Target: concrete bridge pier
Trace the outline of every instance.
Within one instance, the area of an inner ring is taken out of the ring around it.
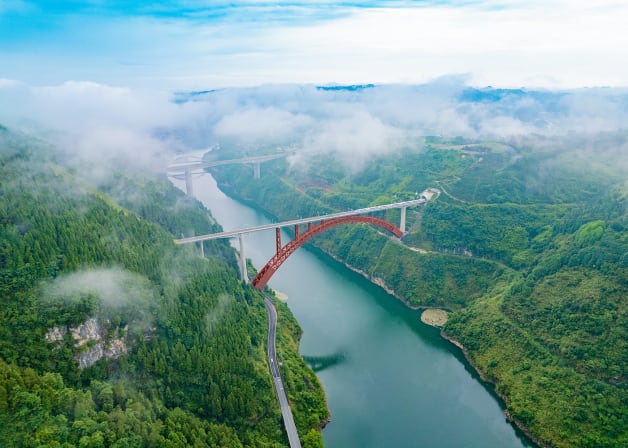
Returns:
[[[240,233],[238,236],[239,242],[239,259],[241,279],[247,283],[251,282],[248,276],[246,260],[245,251],[244,238],[244,234]]]
[[[254,179],[260,179],[261,177],[261,162],[255,162],[253,168],[254,166]]]
[[[186,169],[184,174],[185,178],[186,192],[188,196],[193,196],[194,194],[193,189],[193,185],[192,174],[191,169]]]
[[[406,231],[406,213],[407,207],[402,207],[401,210],[401,216],[400,225],[399,227],[402,233],[405,233]]]

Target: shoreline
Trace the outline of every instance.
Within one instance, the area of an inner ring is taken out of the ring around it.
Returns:
[[[271,288],[275,296],[279,300],[283,302],[287,302],[289,297],[288,296],[288,295],[280,291]]]
[[[507,408],[508,403],[508,399],[504,394],[497,390],[497,381],[486,376],[484,372],[478,368],[472,360],[466,348],[463,344],[448,336],[441,327],[439,334],[441,338],[458,348],[466,361],[483,383],[492,385],[491,391],[500,400],[506,420],[510,423],[528,439],[528,441],[540,448],[551,448],[551,446],[544,443],[534,436],[527,427],[517,420],[512,417]],[[364,271],[349,264],[334,254],[312,244],[308,244],[309,248],[313,248],[323,254],[330,257],[352,271],[360,275],[372,283],[382,288],[385,292],[394,297],[401,302],[408,308],[415,311],[430,309],[441,309],[447,311],[452,311],[450,308],[441,306],[422,306],[412,305],[403,297],[399,295],[385,283],[383,279],[372,276]],[[226,187],[224,191],[237,200],[263,213],[267,216],[277,220],[277,218],[266,210],[260,208],[257,204],[252,201],[242,197],[233,191],[228,184],[222,184],[217,181],[217,185],[221,190]]]
[[[455,339],[447,335],[443,329],[440,330],[440,337],[447,341],[459,349],[468,363],[478,375],[482,382],[492,385],[492,390],[503,403],[505,408],[508,403],[508,398],[497,389],[497,381],[494,379],[489,377],[481,370],[477,367],[471,358],[465,346]],[[503,410],[507,420],[511,423],[533,443],[540,448],[551,448],[551,446],[544,443],[533,435],[527,427],[517,420],[509,413],[508,409]]]
[[[426,325],[432,326],[436,328],[440,328],[440,337],[459,349],[464,358],[483,383],[491,385],[491,390],[501,401],[504,414],[507,420],[531,442],[540,448],[551,448],[551,446],[544,443],[533,435],[527,427],[513,417],[507,409],[508,398],[497,389],[497,381],[487,376],[483,371],[478,368],[472,360],[465,346],[455,339],[447,335],[442,327],[438,327],[422,322]],[[411,305],[403,298],[399,296],[390,288],[385,283],[382,278],[376,278],[371,276],[365,272],[348,264],[335,255],[316,247],[316,249],[329,256],[352,271],[359,274],[369,281],[385,290],[387,293],[403,303],[407,307],[415,311],[431,309],[451,310],[445,307],[431,306],[415,306]]]

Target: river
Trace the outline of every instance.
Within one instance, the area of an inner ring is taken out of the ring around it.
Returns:
[[[408,309],[387,293],[328,257],[299,248],[283,265],[270,281],[268,285],[288,295],[288,305],[304,331],[300,347],[302,355],[328,362],[317,373],[326,393],[332,420],[322,432],[327,448],[409,448],[422,447],[509,448],[534,446],[520,437],[506,419],[498,401],[486,385],[482,384],[456,348],[439,337],[438,330],[421,323],[418,312]],[[234,230],[270,222],[263,214],[229,198],[219,190],[212,176],[203,175],[194,179],[195,196],[205,204],[225,230]],[[275,237],[272,231],[245,235],[245,254],[259,270],[274,253]],[[177,186],[184,189],[184,181],[174,181]],[[283,235],[284,244],[290,237]]]

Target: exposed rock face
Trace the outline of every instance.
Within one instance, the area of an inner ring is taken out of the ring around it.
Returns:
[[[67,332],[67,328],[63,327],[54,327],[48,331],[45,336],[46,341],[50,343],[56,342],[63,341],[64,336]]]
[[[108,359],[115,359],[127,352],[127,347],[125,341],[128,331],[128,327],[124,327],[122,336],[117,328],[112,337],[107,341],[107,330],[101,326],[95,318],[91,318],[77,327],[68,328],[66,327],[54,327],[47,332],[45,336],[46,340],[51,343],[63,341],[65,335],[69,330],[75,343],[75,348],[81,349],[76,358],[81,369],[91,366],[104,357]]]
[[[104,356],[104,352],[102,343],[99,343],[94,346],[88,349],[86,353],[82,353],[76,358],[79,363],[79,368],[82,369],[90,366],[94,364]]]
[[[74,328],[69,328],[73,338],[76,342],[75,346],[80,347],[90,341],[99,341],[102,339],[101,332],[101,327],[95,318],[90,318],[84,323]]]
[[[81,369],[92,365],[102,358],[113,359],[117,358],[127,352],[127,347],[123,340],[119,338],[114,338],[106,346],[104,342],[99,342],[95,345],[89,348],[86,353],[81,353],[77,358]]]

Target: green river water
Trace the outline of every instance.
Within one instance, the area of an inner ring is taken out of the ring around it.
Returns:
[[[506,420],[501,405],[486,385],[482,384],[456,348],[440,338],[438,330],[420,323],[419,312],[410,310],[380,288],[327,257],[300,248],[284,264],[270,281],[269,286],[288,295],[288,305],[304,331],[301,346],[301,354],[314,363],[326,394],[332,420],[323,431],[325,446],[331,448],[406,447],[509,448],[534,446],[519,435]],[[211,175],[204,175],[194,180],[194,193],[209,209],[226,231],[269,223],[264,215],[225,196],[217,187]],[[245,236],[245,252],[258,270],[274,253],[274,230]],[[283,235],[284,242],[289,241],[289,236]],[[183,182],[174,181],[181,188]]]

